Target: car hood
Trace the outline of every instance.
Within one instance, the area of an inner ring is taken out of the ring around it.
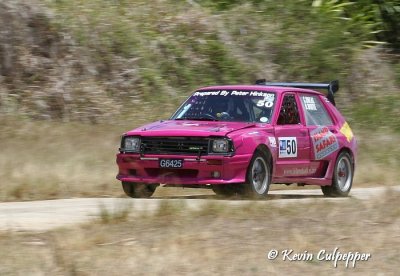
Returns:
[[[231,122],[209,121],[202,121],[180,120],[170,120],[166,121],[161,121],[149,124],[138,128],[133,130],[126,133],[126,135],[155,136],[200,136],[204,137],[211,136],[224,136],[234,131],[255,126],[255,123],[241,122]]]

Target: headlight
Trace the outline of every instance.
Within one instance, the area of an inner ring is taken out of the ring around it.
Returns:
[[[212,151],[218,153],[227,153],[229,150],[229,141],[224,139],[220,139],[218,140],[213,140],[212,147]]]
[[[125,137],[124,142],[124,143],[123,147],[125,151],[134,152],[139,152],[140,150],[140,138],[136,137]]]

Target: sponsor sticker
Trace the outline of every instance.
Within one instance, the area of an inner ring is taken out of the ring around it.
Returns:
[[[337,140],[337,138],[332,132],[331,133],[327,127],[319,127],[314,130],[310,132],[311,137],[312,141],[316,160],[322,159],[328,156],[340,148]]]
[[[264,94],[264,101],[269,102],[274,102],[275,96],[276,95],[271,93],[268,93]]]
[[[199,92],[195,92],[194,95],[195,96],[202,96],[200,97],[207,96],[216,96],[220,95],[221,91],[197,91]]]
[[[296,137],[279,137],[279,158],[288,158],[297,157],[297,141]]]
[[[258,107],[262,107],[264,106],[268,108],[272,107],[274,103],[275,95],[275,94],[268,93],[263,95],[264,97],[264,99],[258,101],[257,104]]]
[[[317,109],[314,97],[304,96],[302,96],[302,99],[306,110],[309,110],[316,111]]]
[[[353,136],[354,136],[352,131],[350,127],[346,121],[341,128],[340,131],[347,139],[348,143],[349,142],[352,140]]]
[[[275,94],[271,93],[267,93],[259,91],[246,91],[234,90],[230,91],[224,90],[219,90],[215,91],[198,91],[194,93],[194,96],[201,96],[199,97],[208,96],[243,96],[260,97],[264,97],[263,102],[266,103],[273,103],[275,98]]]
[[[223,96],[225,96],[229,95],[229,92],[225,90],[222,90],[220,95]]]
[[[312,175],[316,173],[317,169],[315,168],[294,168],[290,169],[285,169],[284,171],[284,175],[287,176],[301,176]]]
[[[270,146],[273,147],[277,147],[276,141],[275,137],[269,137]]]

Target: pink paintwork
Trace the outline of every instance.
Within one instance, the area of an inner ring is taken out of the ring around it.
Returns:
[[[196,91],[213,91],[218,90],[241,91],[265,91],[275,93],[275,106],[273,114],[268,122],[243,122],[196,120],[170,120],[155,122],[127,132],[123,136],[152,137],[224,137],[233,141],[234,153],[225,155],[219,154],[207,154],[198,156],[191,154],[186,155],[178,154],[150,154],[130,153],[122,151],[117,155],[117,163],[120,170],[116,178],[123,182],[129,182],[155,184],[154,183],[188,185],[221,184],[242,183],[246,182],[246,174],[254,152],[261,147],[269,151],[272,158],[272,183],[292,183],[313,184],[322,186],[331,185],[335,163],[340,152],[346,151],[352,156],[354,165],[356,157],[356,140],[342,115],[326,98],[323,94],[312,90],[295,88],[256,85],[242,86],[218,86],[202,88]],[[309,96],[317,96],[328,113],[333,123],[326,126],[307,125],[304,107],[301,101]],[[295,95],[300,117],[300,124],[286,125],[278,125],[278,118],[284,95],[288,93]],[[159,158],[183,159],[183,167],[175,169],[164,169],[159,167]],[[283,143],[296,142],[296,156],[284,156],[284,151],[280,157],[280,141],[285,137]],[[215,176],[215,172],[219,172],[219,176]]]

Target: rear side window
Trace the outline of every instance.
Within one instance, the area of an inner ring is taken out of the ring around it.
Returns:
[[[305,112],[306,124],[312,126],[328,126],[333,124],[332,120],[325,108],[321,102],[319,97],[314,95],[308,95],[304,94],[300,96],[304,112]]]
[[[278,125],[299,124],[300,122],[300,118],[298,108],[296,102],[295,95],[293,94],[286,94],[283,99],[283,102],[280,111],[278,119]]]

